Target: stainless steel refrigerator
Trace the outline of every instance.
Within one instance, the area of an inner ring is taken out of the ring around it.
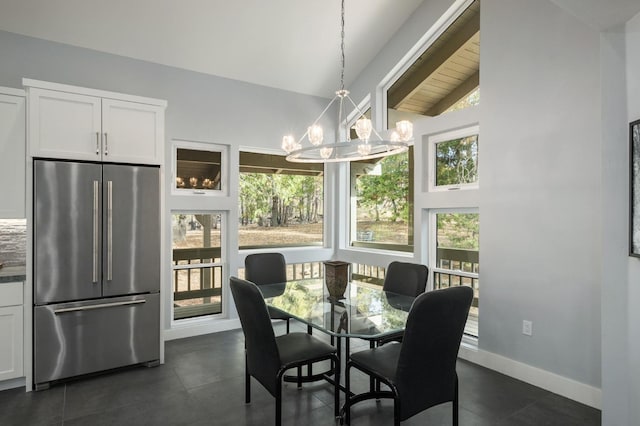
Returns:
[[[159,167],[45,160],[34,160],[34,239],[33,244],[34,274],[34,384],[37,390],[48,387],[50,382],[75,376],[140,363],[158,364],[160,344],[159,298],[160,278],[160,234]]]

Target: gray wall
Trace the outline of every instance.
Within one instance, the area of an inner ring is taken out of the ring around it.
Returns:
[[[481,0],[481,74],[480,215],[481,310],[479,330],[480,348],[596,387],[600,387],[600,292],[602,231],[600,116],[600,37],[598,32],[547,1],[509,0]],[[523,319],[533,320],[533,337],[521,335]]]
[[[628,151],[625,62],[625,33],[624,27],[604,32],[601,37],[602,73],[602,178],[603,186],[602,199],[603,223],[602,286],[601,290],[602,306],[602,365],[603,425],[622,425],[631,424],[629,415],[630,403],[628,382],[634,377],[628,373],[629,360],[627,334],[628,309],[627,305],[628,229],[626,218],[628,211]]]
[[[306,123],[318,116],[328,101],[323,98],[313,97],[145,62],[0,31],[0,53],[2,60],[0,71],[0,85],[21,89],[23,77],[168,100],[166,116],[166,141],[176,138],[207,141],[235,145],[247,145],[278,149],[283,135],[292,132],[299,135],[306,130],[300,123]]]
[[[602,270],[601,98],[600,89],[600,33],[548,1],[512,0],[481,0],[480,197],[480,256],[481,270],[479,336],[480,349],[599,388],[601,384],[601,344],[600,285]],[[352,86],[355,97],[369,93],[404,54],[453,2],[425,1]],[[521,334],[524,319],[533,321],[533,337]],[[416,170],[426,173],[427,167],[416,166]]]
[[[621,352],[628,348],[628,369],[626,373],[629,381],[628,395],[630,407],[630,420],[628,424],[640,424],[640,381],[640,309],[638,309],[638,301],[640,301],[640,259],[634,258],[628,258],[628,279],[626,289],[626,309],[629,315],[626,324],[622,319],[618,325],[623,329],[628,324],[627,337],[628,345],[620,347]],[[628,121],[634,121],[640,119],[640,73],[640,13],[627,23],[626,31],[627,95]],[[620,288],[625,289],[624,283],[615,282],[610,284],[618,286],[614,291],[619,292]],[[627,213],[625,209],[622,213],[624,219]],[[624,146],[625,152],[627,148],[626,142]],[[624,187],[622,180],[619,185]],[[625,397],[621,393],[619,397]]]

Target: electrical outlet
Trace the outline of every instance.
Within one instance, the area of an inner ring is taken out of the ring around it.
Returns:
[[[528,336],[532,336],[532,330],[533,326],[532,321],[527,320],[523,320],[522,325],[522,332],[523,334]]]

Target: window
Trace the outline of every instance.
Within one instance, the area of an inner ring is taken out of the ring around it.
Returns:
[[[173,284],[174,319],[175,320],[222,313],[222,271],[221,248],[221,214],[211,213],[197,214],[182,212],[172,214]]]
[[[402,74],[395,78],[386,91],[387,121],[388,128],[393,128],[396,122],[402,119],[415,120],[416,116],[433,116],[479,104],[480,24],[480,0],[474,0],[465,10],[461,10],[453,22],[434,40],[428,46]]]
[[[437,289],[455,286],[466,285],[472,287],[475,295],[465,330],[465,334],[478,338],[479,288],[479,214],[475,212],[459,211],[433,211],[431,218],[434,225],[435,245],[431,250],[433,279],[433,288]]]
[[[201,142],[173,141],[173,179],[172,193],[182,195],[227,195],[227,157],[228,147],[220,145]]]
[[[320,164],[294,163],[287,162],[285,156],[240,152],[239,237],[239,249],[246,249],[263,247],[318,246],[323,245],[324,189],[324,166]]]
[[[429,169],[428,186],[429,191],[476,188],[478,187],[478,154],[479,132],[478,125],[469,128],[445,133],[429,137],[428,158]]]
[[[355,247],[362,247],[403,251],[413,251],[413,147],[407,152],[374,160],[355,161],[350,163],[351,197],[351,245]]]

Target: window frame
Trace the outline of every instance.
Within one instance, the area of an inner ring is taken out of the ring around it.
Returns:
[[[227,145],[203,142],[173,139],[172,144],[171,171],[171,195],[185,196],[210,197],[225,197],[229,196],[229,146]],[[196,190],[187,188],[182,189],[176,188],[177,170],[177,153],[178,149],[188,149],[196,151],[205,151],[220,152],[221,156],[220,173],[220,189],[200,189]]]
[[[463,214],[480,214],[479,208],[475,207],[468,208],[438,208],[426,209],[428,217],[428,257],[429,276],[427,288],[431,291],[435,289],[436,280],[434,275],[437,273],[458,276],[473,279],[479,281],[480,277],[480,273],[472,273],[459,270],[446,269],[437,267],[437,215],[454,213]],[[465,326],[465,333],[462,340],[473,347],[477,347],[477,342],[480,335],[474,335],[466,332],[467,326]],[[480,296],[480,290],[478,287],[478,301]],[[480,248],[478,248],[478,257],[480,253]],[[480,267],[479,261],[477,266]],[[480,314],[478,311],[478,319]]]
[[[331,204],[330,206],[327,190],[330,180],[328,180],[328,168],[325,163],[322,175],[323,195],[322,200],[323,204],[322,235],[322,242],[302,245],[295,244],[287,245],[270,244],[262,246],[252,246],[248,247],[239,245],[239,234],[241,225],[237,225],[238,239],[238,248],[239,252],[247,254],[268,251],[277,251],[281,252],[303,250],[325,250],[332,246],[331,230],[333,225],[331,221]],[[269,155],[279,157],[287,157],[281,152],[275,152],[274,150],[258,149],[254,147],[244,146],[240,146],[238,153],[238,161],[237,165],[238,181],[237,197],[235,202],[238,207],[241,199],[240,176],[243,172],[239,171],[243,165],[240,158],[242,153]],[[304,165],[312,165],[315,163],[297,163]],[[238,208],[238,216],[240,212]]]
[[[171,276],[170,280],[171,290],[171,296],[170,319],[172,325],[178,324],[182,325],[194,322],[200,322],[204,320],[226,318],[227,314],[227,303],[228,293],[226,290],[226,286],[227,277],[225,268],[226,264],[225,257],[225,231],[228,227],[227,212],[223,210],[203,210],[171,209],[170,214],[171,230],[170,234],[171,248],[171,259],[170,263],[171,269]],[[190,265],[174,265],[173,260],[173,217],[180,214],[193,215],[201,214],[214,216],[220,214],[220,262],[215,262],[201,263]],[[174,292],[175,294],[174,271],[183,270],[213,268],[220,267],[221,285],[221,307],[219,313],[207,314],[184,318],[175,319]]]
[[[478,177],[475,182],[458,184],[442,185],[436,186],[436,144],[446,142],[471,136],[477,136],[478,146],[480,142],[480,126],[476,124],[459,129],[435,134],[429,136],[427,146],[427,192],[444,192],[454,190],[476,190],[479,188],[480,178],[478,172]],[[480,153],[478,149],[477,163],[479,169],[479,161]]]
[[[388,91],[427,50],[456,20],[475,0],[455,0],[449,8],[403,57],[396,64],[379,83],[376,89],[376,118],[379,119],[383,129],[390,130],[388,112]]]
[[[415,181],[415,150],[413,144],[406,153],[408,157],[409,167],[408,173],[409,177],[408,198],[410,197],[409,204],[409,219],[407,224],[408,230],[408,240],[412,244],[401,244],[378,242],[357,241],[357,236],[357,197],[353,195],[354,184],[351,174],[351,162],[348,161],[346,177],[349,183],[347,190],[348,201],[349,208],[347,212],[349,228],[347,234],[346,248],[367,251],[384,251],[402,254],[413,253],[415,249],[414,232],[415,234],[415,200],[416,196]],[[356,214],[353,214],[355,208]],[[394,154],[400,155],[405,153]]]

